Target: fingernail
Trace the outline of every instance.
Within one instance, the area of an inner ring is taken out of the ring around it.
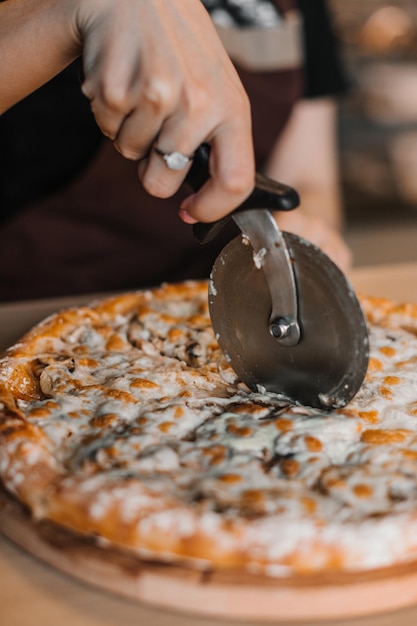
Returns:
[[[179,217],[186,223],[189,224],[193,224],[197,223],[198,220],[197,220],[190,215],[189,214],[185,209],[180,208],[178,212]]]

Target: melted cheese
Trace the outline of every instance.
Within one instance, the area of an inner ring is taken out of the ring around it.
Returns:
[[[349,406],[329,413],[315,409],[289,406],[272,394],[250,392],[238,381],[220,351],[209,323],[205,288],[188,285],[188,291],[154,297],[150,294],[129,312],[103,316],[100,324],[92,317],[66,328],[52,343],[39,342],[35,358],[29,357],[42,391],[37,398],[19,395],[16,404],[29,424],[41,430],[65,488],[72,484],[87,497],[90,520],[106,520],[117,504],[120,526],[129,525],[143,538],[158,532],[186,539],[198,533],[212,537],[219,553],[238,548],[245,553],[245,566],[279,576],[301,570],[315,571],[335,567],[346,570],[380,567],[417,558],[417,336],[417,325],[414,310],[386,313],[387,303],[377,309],[373,301],[366,301],[370,324],[371,361],[365,384]],[[0,474],[8,487],[17,493],[27,470],[37,465],[40,452],[34,443],[25,442],[25,459],[12,457],[10,443],[0,450]],[[13,363],[18,361],[12,349],[1,371],[6,389]],[[124,544],[146,555],[147,542]],[[164,559],[170,554],[170,546],[165,546]],[[196,556],[191,550],[181,556]]]

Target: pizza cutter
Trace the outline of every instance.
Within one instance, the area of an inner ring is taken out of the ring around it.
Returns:
[[[257,174],[253,193],[230,215],[212,224],[195,224],[194,235],[202,243],[212,240],[228,219],[234,219],[242,233],[226,245],[214,262],[209,287],[209,307],[212,325],[221,349],[240,379],[253,391],[275,393],[287,402],[329,410],[344,406],[358,391],[366,374],[369,350],[367,326],[362,310],[352,287],[343,273],[319,248],[294,234],[280,231],[272,215],[271,210],[290,210],[299,205],[298,193],[290,187]],[[203,145],[197,151],[186,181],[193,190],[199,189],[209,176],[209,146]]]

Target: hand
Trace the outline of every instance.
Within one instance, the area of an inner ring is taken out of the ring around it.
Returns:
[[[112,138],[117,149],[127,158],[140,161],[139,175],[147,191],[158,197],[169,197],[179,188],[187,170],[172,171],[152,148],[155,144],[165,152],[179,151],[190,156],[203,141],[211,144],[210,179],[198,193],[187,198],[182,205],[182,218],[188,220],[213,221],[227,214],[248,196],[254,184],[254,162],[249,101],[234,68],[223,47],[208,14],[199,0],[33,0],[9,0],[0,3],[0,114],[52,78],[79,56],[83,55],[85,81],[82,88],[89,99],[97,122],[103,133]]]
[[[346,274],[351,268],[352,264],[352,254],[341,234],[339,230],[332,226],[322,218],[309,214],[300,207],[300,208],[288,213],[275,213],[275,217],[278,225],[281,230],[292,232],[316,245]]]
[[[117,149],[127,158],[139,161],[138,174],[149,194],[163,198],[173,195],[182,184],[187,170],[170,170],[154,149],[155,145],[164,152],[178,151],[190,156],[203,141],[211,144],[210,169],[211,177],[198,193],[191,195],[182,204],[180,214],[184,221],[214,221],[234,209],[251,192],[254,182],[254,165],[249,102],[237,75],[200,0],[106,0],[79,0],[76,14],[76,28],[84,45],[83,56],[85,80],[82,89],[90,101],[97,122],[104,134],[112,139]]]

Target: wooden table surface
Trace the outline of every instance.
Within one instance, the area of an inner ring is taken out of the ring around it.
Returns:
[[[232,621],[166,611],[126,600],[82,584],[40,562],[0,536],[0,626],[96,626],[231,626]],[[417,263],[393,266],[379,266],[355,269],[352,273],[352,282],[360,293],[417,302]],[[81,303],[92,298],[82,297],[2,305],[0,309],[0,350],[17,339],[26,329],[49,313],[73,303]],[[323,622],[335,626],[417,626],[417,606],[392,613],[351,620]],[[277,616],[276,623],[282,626],[290,626]],[[303,622],[303,626],[317,626],[318,622]]]

